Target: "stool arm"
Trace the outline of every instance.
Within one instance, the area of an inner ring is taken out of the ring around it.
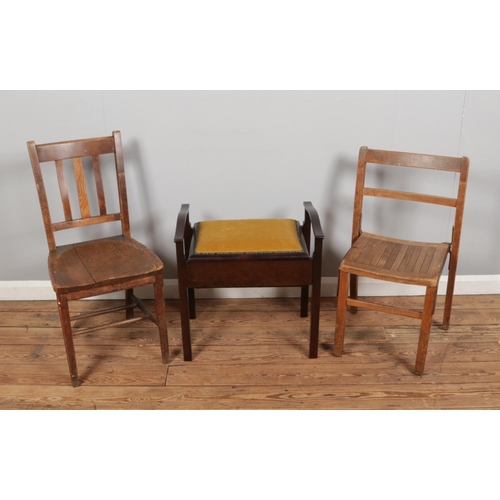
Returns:
[[[182,204],[178,215],[176,229],[174,239],[177,248],[177,252],[181,251],[182,254],[186,256],[188,255],[191,242],[192,234],[192,228],[190,224],[189,217],[189,204]]]
[[[317,210],[313,206],[311,202],[308,201],[304,202],[305,213],[305,217],[304,226],[309,226],[309,232],[312,226],[313,233],[316,240],[320,239],[324,239],[324,234],[320,222],[319,216]]]

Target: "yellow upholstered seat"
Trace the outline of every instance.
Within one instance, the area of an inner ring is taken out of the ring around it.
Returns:
[[[221,253],[225,254],[238,253],[305,253],[304,242],[298,221],[291,219],[245,219],[243,220],[219,220],[203,221],[195,224],[195,254],[214,254]]]

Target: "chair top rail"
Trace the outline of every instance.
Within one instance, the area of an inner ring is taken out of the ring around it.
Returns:
[[[98,156],[104,154],[115,153],[114,137],[110,136],[99,138],[68,141],[36,145],[38,160],[42,162],[92,156]]]
[[[453,172],[460,172],[463,164],[463,157],[453,157],[401,152],[390,151],[370,149],[366,148],[366,155],[365,159],[366,163],[370,163],[399,166],[448,171]]]

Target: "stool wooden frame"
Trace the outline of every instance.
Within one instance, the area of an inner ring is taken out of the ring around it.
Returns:
[[[192,361],[190,319],[196,319],[195,298],[195,288],[272,287],[285,287],[296,286],[301,287],[300,313],[301,317],[308,317],[309,286],[312,285],[309,358],[317,358],[318,348],[322,247],[324,237],[317,211],[310,202],[304,202],[305,220],[300,226],[300,231],[305,241],[306,250],[299,255],[280,252],[268,253],[247,253],[243,252],[234,254],[217,253],[209,256],[196,256],[194,245],[194,229],[189,220],[189,204],[183,204],[178,215],[175,237],[180,303],[183,350],[185,361]],[[311,236],[315,246],[311,247]]]
[[[469,166],[469,159],[465,156],[460,158],[377,150],[362,147],[359,154],[353,220],[352,246],[339,266],[338,307],[335,332],[334,355],[341,356],[343,350],[347,305],[354,314],[359,307],[421,319],[421,325],[414,374],[423,375],[432,319],[435,308],[438,283],[446,261],[449,255],[449,269],[442,329],[447,330],[449,327],[460,242],[465,197]],[[363,196],[371,196],[427,203],[455,208],[455,217],[451,240],[446,243],[426,243],[395,239],[363,232],[361,227],[363,200]],[[378,164],[394,166],[393,168],[408,167],[446,171],[459,176],[457,196],[452,198],[365,187],[366,164]],[[422,311],[407,310],[365,301],[358,300],[358,276],[413,285],[426,286],[426,292]]]
[[[49,248],[48,263],[50,278],[56,295],[72,386],[77,387],[79,383],[73,336],[87,333],[118,325],[129,324],[146,319],[153,321],[158,327],[163,364],[168,362],[168,343],[163,280],[163,263],[153,252],[131,237],[126,189],[123,153],[120,131],[114,131],[113,136],[37,145],[32,141],[27,143],[41,208]],[[104,223],[121,220],[121,235],[66,245],[56,246],[55,231]],[[80,299],[125,290],[125,305],[87,313],[70,316],[68,301]],[[41,166],[45,162],[55,162],[65,221],[52,222]],[[104,191],[100,157],[107,154],[114,155],[119,203],[119,213],[108,213]],[[111,322],[101,325],[73,330],[72,322],[112,312],[126,310],[125,320]],[[99,214],[92,216],[90,206],[82,158],[91,156],[94,175]],[[63,164],[63,160],[72,160],[81,218],[74,218]],[[154,285],[156,317],[134,293],[134,288],[146,285]],[[134,310],[136,305],[145,315],[134,317]]]

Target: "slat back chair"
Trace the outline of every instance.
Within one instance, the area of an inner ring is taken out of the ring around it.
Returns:
[[[163,263],[152,251],[131,237],[126,187],[123,152],[120,131],[114,131],[113,136],[37,145],[31,140],[27,144],[42,213],[49,250],[48,263],[50,279],[56,295],[72,385],[77,388],[79,383],[73,339],[73,335],[79,335],[118,325],[133,323],[148,318],[158,326],[162,361],[168,363],[168,345],[163,282]],[[121,235],[57,246],[55,234],[59,231],[115,221],[121,221]],[[125,305],[102,310],[70,316],[68,301],[100,295],[118,291],[125,291]],[[45,162],[55,166],[64,216],[64,220],[53,222],[42,169]],[[119,205],[119,211],[109,213],[105,196],[101,157],[112,154],[114,158]],[[86,328],[74,328],[73,322],[102,314],[112,313],[121,310],[126,310],[125,319]],[[98,213],[92,215],[89,200],[89,192],[84,173],[84,160],[87,156],[91,158],[97,198]],[[156,317],[134,293],[134,288],[154,284]],[[72,161],[76,189],[71,190],[65,175],[64,160]],[[79,214],[73,213],[70,192],[75,192],[78,199]],[[140,308],[144,315],[134,316],[134,307]]]
[[[359,307],[406,316],[421,320],[420,334],[414,373],[419,375],[423,374],[433,314],[435,310],[438,284],[447,258],[449,257],[449,269],[442,328],[446,331],[449,327],[460,243],[465,198],[469,167],[469,159],[465,157],[449,157],[369,149],[363,146],[359,153],[353,216],[352,245],[340,264],[338,292],[338,307],[335,332],[334,355],[341,356],[343,349],[347,305],[354,314]],[[402,200],[450,207],[455,210],[454,224],[450,240],[445,243],[431,243],[398,239],[363,232],[362,227],[363,200],[365,196]],[[448,197],[368,187],[365,186],[366,170],[368,164],[388,165],[396,169],[408,167],[420,169],[430,169],[450,172],[450,182],[454,182],[458,173],[459,179],[456,197]],[[358,276],[426,287],[423,311],[408,310],[360,300],[358,298]]]
[[[274,287],[301,287],[300,317],[308,317],[309,286],[311,286],[311,307],[309,357],[316,358],[318,354],[322,246],[324,237],[317,211],[310,202],[304,202],[305,216],[303,224],[291,219],[256,219],[203,221],[192,225],[189,218],[189,204],[182,205],[178,215],[175,237],[180,301],[183,350],[185,361],[192,361],[190,319],[196,319],[195,288]]]

